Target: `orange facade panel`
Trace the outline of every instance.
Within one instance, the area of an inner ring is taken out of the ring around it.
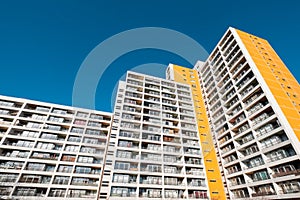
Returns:
[[[200,135],[199,135],[206,173],[208,182],[208,186],[210,194],[210,199],[221,200],[225,200],[226,196],[222,178],[217,157],[212,135],[210,131],[208,117],[206,113],[206,109],[204,101],[200,87],[199,80],[197,75],[197,71],[179,66],[173,65],[174,80],[181,83],[190,84],[192,89],[194,105],[197,121],[197,125]],[[194,75],[191,78],[190,71],[192,71]]]
[[[236,30],[239,36],[259,71],[265,82],[269,88],[282,111],[294,132],[300,141],[299,127],[300,121],[300,98],[299,93],[300,89],[300,85],[271,46],[266,40],[260,38],[242,31]]]

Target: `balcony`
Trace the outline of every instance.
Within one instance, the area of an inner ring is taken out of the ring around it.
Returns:
[[[136,189],[134,188],[124,188],[112,187],[111,197],[136,197]]]
[[[183,191],[181,190],[167,190],[165,189],[164,195],[166,199],[178,199],[182,197]]]
[[[272,115],[274,113],[269,106],[270,105],[267,101],[265,102],[260,102],[258,103],[249,110],[248,109],[249,116],[251,116],[252,117],[254,113],[258,114],[265,110],[266,110],[267,113],[265,114],[270,115],[268,114]],[[262,118],[266,117],[266,118],[269,116],[262,116]],[[257,121],[256,124],[258,123]]]
[[[254,138],[252,134],[249,134],[241,138],[240,145],[242,145],[248,142],[253,140]]]
[[[221,149],[222,154],[224,154],[236,148],[234,147],[233,143],[229,144],[231,145],[228,145],[225,147]]]
[[[156,135],[152,134],[143,133],[142,139],[145,140],[157,141],[158,143],[160,141],[161,137],[160,135]]]
[[[270,179],[269,173],[265,170],[261,171],[259,171],[254,173],[252,176],[252,181],[254,182],[266,180]],[[247,182],[251,182],[250,180]]]
[[[180,147],[170,146],[168,146],[164,145],[163,148],[164,153],[165,152],[174,153],[178,154],[182,152]],[[160,151],[160,146],[159,149]]]
[[[121,123],[121,128],[126,128],[138,130],[140,129],[140,125],[139,124],[125,123]]]
[[[235,40],[233,40],[226,51],[225,50],[224,55],[226,58],[228,54],[229,55],[233,50],[234,49],[236,53],[238,50],[239,49],[237,44]]]
[[[24,169],[31,171],[42,171],[53,172],[55,168],[55,166],[53,165],[38,163],[28,163],[27,167]]]
[[[228,65],[229,69],[230,69],[234,67],[234,66],[240,62],[241,58],[243,58],[243,54],[241,52],[237,54],[236,53],[234,57],[231,61],[230,60]]]
[[[11,116],[16,116],[18,112],[16,111],[8,110],[0,109],[0,115]]]
[[[159,165],[141,165],[141,169],[140,171],[148,172],[152,172],[161,173],[162,171],[162,167]]]
[[[6,182],[7,183],[11,183],[16,182],[16,181],[18,177],[18,175],[12,174],[1,174],[0,177],[0,183]]]
[[[287,165],[279,167],[278,167],[274,169],[274,173],[273,176],[274,178],[279,177],[291,175],[295,175],[296,176],[300,175],[300,169],[296,169],[293,165]]]
[[[149,144],[145,142],[143,142],[142,145],[142,149],[154,151],[161,151],[161,145],[153,144]]]
[[[97,194],[97,191],[91,190],[83,190],[69,189],[67,196],[67,198],[81,198],[92,199],[96,198]]]
[[[246,61],[244,62],[242,62],[234,68],[230,70],[233,76],[232,77],[234,78],[238,76],[236,75],[240,75],[239,74],[242,70],[242,68],[243,70],[246,65],[248,67],[244,70],[248,70],[249,68],[250,67],[246,64],[245,66]]]
[[[135,148],[135,149],[139,148],[139,143],[137,142],[127,141],[123,140],[119,140],[118,146],[121,147],[131,148]]]
[[[193,191],[190,193],[189,191],[188,198],[191,199],[208,199],[208,196],[206,191]]]
[[[182,131],[182,135],[188,137],[193,137],[197,138],[197,133],[196,132],[188,131]]]
[[[227,96],[223,97],[224,102],[225,101],[226,101],[236,94],[236,91],[234,89],[229,93],[225,95]]]
[[[236,177],[238,178],[234,178],[230,180],[230,184],[228,185],[232,186],[235,186],[245,184],[244,178],[240,177]]]
[[[258,99],[258,98],[263,96],[264,93],[260,91],[255,93],[245,101],[245,105],[248,106],[253,102]]]
[[[288,147],[284,149],[278,149],[266,155],[268,157],[267,162],[273,162],[284,159],[285,158],[293,156],[296,154],[292,147]]]
[[[83,177],[74,177],[72,180],[71,185],[89,186],[98,186],[99,182],[99,179],[81,178]]]
[[[169,137],[167,136],[163,136],[163,142],[173,143],[176,144],[180,144],[181,142],[180,138]]]
[[[226,169],[227,171],[227,175],[233,174],[241,171],[241,170],[240,166],[236,165],[233,166]]]
[[[13,196],[18,196],[22,197],[26,196],[24,197],[30,196],[41,197],[45,195],[46,194],[46,190],[48,189],[44,188],[37,188],[21,187],[17,187],[14,192]]]
[[[58,154],[42,153],[34,152],[32,156],[30,157],[32,158],[41,159],[56,160],[57,160],[59,155]]]
[[[24,162],[7,161],[2,160],[4,161],[1,161],[0,165],[0,169],[14,169],[21,170],[23,166]]]
[[[162,198],[162,190],[156,189],[139,189],[141,190],[140,193],[140,198]]]
[[[13,107],[17,108],[20,108],[22,105],[22,103],[12,102],[10,101],[0,100],[0,106],[5,107],[15,108]]]
[[[206,185],[204,181],[205,180],[197,179],[191,179],[193,180],[188,180],[188,181],[187,185],[191,187],[206,187]]]
[[[232,162],[237,160],[237,158],[236,153],[235,155],[231,155],[225,158],[224,159],[225,162],[224,163],[225,165]]]
[[[185,148],[185,152],[183,153],[187,154],[196,155],[201,155],[201,153],[200,149]]]
[[[260,166],[264,165],[265,163],[261,156],[257,156],[257,157],[249,159],[248,161],[246,160],[244,161],[246,166],[248,166],[243,168],[245,170]]]
[[[276,195],[276,192],[272,191],[260,191],[256,193],[254,193],[253,192],[252,197],[258,197],[263,196]]]
[[[242,71],[239,75],[239,76],[235,78],[236,83],[237,81],[237,86],[238,90],[242,88],[244,86],[250,82],[254,80],[253,77],[254,76],[252,72],[250,73],[249,74],[250,70],[249,69]]]
[[[127,92],[126,91],[125,96],[134,98],[141,99],[142,98],[142,94],[138,94],[130,92]],[[126,102],[124,103],[136,105],[139,103],[135,100],[127,99],[126,98],[124,102]]]
[[[131,80],[129,79],[128,78],[127,83],[137,86],[143,86],[143,83],[135,80]]]
[[[233,199],[245,198],[249,198],[248,190],[247,189],[243,189],[241,190],[237,190],[233,191],[234,197]]]
[[[181,174],[182,173],[181,168],[178,168],[174,166],[165,166],[164,169],[164,173],[171,174]]]
[[[195,140],[183,140],[183,145],[190,146],[199,147],[200,145],[199,146],[199,141]]]
[[[228,101],[225,103],[224,104],[228,111],[228,114],[230,114],[230,110],[232,106],[236,104],[239,100],[237,96],[235,94],[235,98],[231,99],[231,101]]]
[[[139,138],[139,134],[137,133],[126,131],[121,130],[119,133],[119,136],[122,137],[131,138],[138,139]]]
[[[149,176],[145,177],[141,177],[140,179],[140,183],[143,184],[148,184],[161,185],[162,183],[162,177],[158,177]]]
[[[232,109],[232,110],[227,112],[230,117],[231,117],[235,116],[238,112],[242,110],[242,107],[239,103],[237,106]]]
[[[282,125],[278,124],[280,123],[276,121],[274,122],[272,122],[265,125],[255,130],[257,133],[257,137],[259,137],[268,133],[276,129]]]
[[[142,90],[142,87],[129,86],[129,84],[126,88],[127,91],[138,92],[142,92],[143,88]]]
[[[265,112],[261,114],[257,117],[252,120],[252,122],[253,126],[254,126],[273,116],[274,114],[274,112],[270,111],[272,112]]]
[[[295,181],[280,183],[279,182],[279,186],[280,186],[282,190],[281,189],[281,193],[285,194],[296,193],[300,193],[300,182],[299,180],[295,180]]]
[[[205,176],[205,174],[203,170],[203,169],[194,168],[190,168],[186,170],[186,174],[188,175],[199,176]]]
[[[254,92],[255,91],[256,91],[260,88],[258,83],[256,81],[250,85],[242,91],[240,93],[242,98],[244,99],[246,97],[250,94]]]
[[[142,153],[141,158],[142,161],[149,162],[153,161],[157,162],[161,162],[162,160],[162,156],[160,154],[156,154]]]
[[[65,189],[51,189],[49,193],[49,197],[65,197],[66,191]]]
[[[23,183],[36,184],[34,183],[46,184],[50,183],[51,177],[52,176],[48,176],[32,175],[24,175],[20,178],[19,182],[22,183]]]
[[[246,156],[251,155],[259,151],[258,147],[256,146],[258,145],[253,145],[245,149],[244,153],[242,153]]]
[[[4,125],[8,126],[12,124],[12,119],[6,119],[0,118],[0,125]]]
[[[274,146],[275,145],[279,144],[287,140],[287,137],[280,137],[279,135],[275,135],[273,136],[272,136],[262,141],[261,142],[262,145],[261,146],[262,150],[263,149]]]
[[[202,165],[203,164],[201,160],[202,159],[194,158],[189,158],[185,160],[186,165],[187,164],[200,165]]]

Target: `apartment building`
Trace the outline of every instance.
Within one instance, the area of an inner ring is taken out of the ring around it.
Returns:
[[[229,28],[206,61],[197,63],[194,69],[198,71],[203,99],[206,107],[211,129],[215,139],[216,149],[220,156],[221,165],[225,173],[223,175],[231,199],[300,199],[300,193],[300,94],[300,88],[299,84],[266,40],[233,28]]]
[[[0,199],[7,199],[97,199],[100,195],[100,189],[106,189],[101,187],[103,168],[106,157],[107,145],[110,135],[110,131],[112,119],[112,114],[108,113],[40,102],[10,97],[0,96]],[[106,198],[105,194],[101,194],[104,200]]]
[[[191,92],[189,85],[132,72],[127,72],[126,81],[120,82],[117,95],[109,150],[112,155],[107,155],[107,165],[110,165],[111,174],[110,195],[110,199],[202,199],[208,199],[208,192],[206,176],[196,123],[196,119]]]
[[[126,80],[120,82],[116,98],[114,114],[16,98],[0,96],[0,198],[7,199],[128,199],[209,199],[213,200],[236,199],[300,199],[300,85],[267,41],[258,37],[230,27],[205,62],[198,62],[193,69],[170,64],[166,72],[166,79],[155,77],[133,72],[127,72]]]

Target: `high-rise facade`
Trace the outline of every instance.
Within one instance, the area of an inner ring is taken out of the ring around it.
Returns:
[[[200,84],[210,123],[211,131],[214,135],[216,146],[220,156],[226,184],[231,199],[300,199],[300,193],[300,114],[300,87],[297,81],[292,75],[266,40],[257,37],[230,27],[206,61],[197,63],[195,67],[199,74]]]
[[[0,96],[0,198],[7,199],[128,199],[209,199],[213,200],[236,199],[300,199],[300,85],[266,40],[257,37],[230,27],[205,62],[198,61],[193,69],[170,64],[166,72],[166,79],[155,77],[128,71],[125,81],[120,82],[116,97],[114,113],[96,111],[3,96]]]
[[[40,102],[22,99],[0,96],[0,199],[97,199],[100,195],[100,186],[103,191],[107,186],[101,187],[103,172],[103,168],[106,158],[107,145],[109,138],[112,119],[112,114],[104,112],[82,109]]]
[[[111,134],[110,147],[114,153],[106,158],[112,162],[110,193],[110,199],[147,199],[151,198],[158,199],[206,199],[208,195],[206,175],[203,163],[203,158],[199,141],[191,90],[188,85],[132,72],[128,72],[127,77],[125,82],[120,82],[116,100],[113,126]]]
[[[200,85],[200,83],[197,71],[194,69],[190,69],[179,66],[172,64],[170,64],[167,69],[166,73],[167,79],[186,84],[190,85],[191,90],[192,94],[192,100],[194,105],[194,109],[196,116],[196,122],[195,124],[198,132],[198,136],[200,140],[201,144],[201,150],[203,157],[203,162],[205,166],[206,175],[208,182],[209,193],[210,199],[227,199],[228,195],[226,188],[226,182],[223,177],[222,179],[223,169],[219,167],[220,165],[220,159],[217,159],[218,153],[216,150],[216,145],[213,141],[214,139],[214,135],[210,128],[209,119],[206,110],[205,101],[204,101]]]

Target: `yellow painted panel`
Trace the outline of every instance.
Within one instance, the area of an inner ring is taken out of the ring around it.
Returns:
[[[209,123],[204,102],[200,88],[199,80],[197,75],[197,71],[182,67],[181,66],[173,65],[174,75],[174,80],[177,82],[184,83],[192,85],[196,85],[196,88],[191,87],[193,96],[194,106],[197,120],[197,124],[198,130],[200,134],[199,136],[201,144],[201,148],[208,181],[208,186],[210,194],[210,198],[216,200],[225,200],[226,196],[221,174],[213,141],[212,136],[210,132]],[[193,71],[195,75],[192,79],[189,71]],[[208,170],[214,170],[214,173],[212,173]],[[210,182],[210,180],[215,180],[215,182]],[[195,80],[195,82],[191,82],[191,80]],[[196,114],[200,112],[202,114]]]
[[[299,126],[299,118],[300,120],[299,107],[298,109],[294,106],[293,101],[299,100],[300,85],[286,66],[280,58],[275,51],[267,41],[263,39],[238,30],[236,30],[238,34],[263,78],[270,89],[277,102],[295,133],[300,142],[300,135],[298,130]],[[286,87],[282,87],[281,84],[288,85],[292,88],[288,90]],[[296,97],[292,96],[296,94]],[[279,79],[278,81],[277,76]]]

